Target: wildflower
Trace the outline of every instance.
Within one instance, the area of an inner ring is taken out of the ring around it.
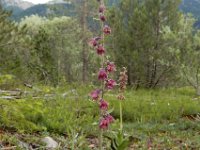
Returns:
[[[100,115],[99,128],[105,130],[103,129],[108,129],[110,122],[111,124],[114,120],[114,118],[110,115],[108,111],[109,103],[103,99],[104,96],[105,88],[110,89],[113,89],[116,84],[116,83],[114,80],[110,79],[108,79],[108,74],[116,70],[115,68],[115,64],[112,62],[107,62],[107,65],[105,62],[104,55],[106,50],[104,46],[104,35],[108,35],[111,34],[111,28],[107,25],[104,26],[104,23],[107,19],[105,15],[105,12],[106,8],[104,4],[104,0],[97,0],[98,3],[99,1],[99,18],[102,22],[101,21],[102,27],[102,40],[101,43],[99,41],[101,38],[93,38],[89,41],[89,45],[95,49],[98,55],[102,55],[101,58],[102,58],[101,61],[102,69],[101,67],[98,73],[98,79],[102,81],[101,91],[99,90],[95,90],[90,93],[90,97],[91,96],[93,100],[97,100],[99,101],[95,101],[99,104],[100,111]],[[99,138],[99,148],[101,149],[103,148],[102,144],[103,144],[102,130],[100,130],[101,132]],[[100,94],[101,92],[101,96]]]
[[[110,79],[106,81],[106,88],[109,89],[113,89],[116,84],[115,80],[111,79]]]
[[[107,72],[111,72],[116,71],[116,68],[114,63],[112,62],[107,62],[106,72],[107,70]]]
[[[100,5],[99,9],[99,13],[104,13],[105,11],[105,6],[104,5]]]
[[[106,119],[109,123],[109,124],[114,122],[114,120],[113,115],[112,117],[109,113],[106,117]]]
[[[107,129],[109,125],[109,120],[105,118],[103,118],[100,120],[99,127],[102,129]]]
[[[120,87],[120,91],[123,92],[126,88],[126,86],[128,78],[127,73],[126,75],[127,71],[125,67],[124,67],[122,72],[120,72],[120,76],[119,81],[120,85],[119,83]]]
[[[100,69],[98,76],[99,81],[100,80],[104,80],[107,79],[107,74],[105,70],[106,69]]]
[[[101,119],[99,125],[100,128],[103,129],[107,129],[110,124],[114,122],[114,118],[109,114],[107,116],[103,116],[105,117]]]
[[[126,89],[127,79],[128,81],[127,71],[125,67],[122,68],[124,69],[120,72],[119,83],[119,92],[120,94],[116,97],[120,100],[124,100],[125,98],[124,94],[123,96],[124,90]]]
[[[117,99],[121,100],[125,100],[125,96],[123,94],[119,94],[117,97]]]
[[[103,55],[105,53],[105,49],[102,45],[98,45],[98,46],[96,50],[98,55]]]
[[[107,25],[105,25],[103,29],[104,34],[108,34],[107,35],[111,34],[111,28]]]
[[[100,92],[100,90],[95,90],[90,93],[90,97],[94,100],[98,100]]]
[[[91,39],[90,39],[88,43],[90,47],[96,47],[98,45],[98,41],[102,38],[98,37],[96,37]]]
[[[100,15],[100,20],[104,22],[106,21],[106,19],[105,15],[101,14]]]
[[[108,109],[108,105],[109,105],[107,101],[106,103],[106,101],[102,99],[100,102],[100,106],[99,104],[101,110],[107,110]]]

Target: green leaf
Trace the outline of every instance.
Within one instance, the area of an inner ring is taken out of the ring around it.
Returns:
[[[109,114],[113,112],[114,110],[114,108],[111,109],[106,112]]]
[[[123,140],[123,142],[118,146],[118,150],[123,150],[127,149],[128,145],[129,145],[129,141],[126,139],[127,140]]]

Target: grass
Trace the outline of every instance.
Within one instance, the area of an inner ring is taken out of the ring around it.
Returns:
[[[80,138],[80,142],[76,143],[76,147],[90,144],[88,143],[87,137],[97,135],[98,115],[98,110],[96,104],[89,100],[88,93],[94,88],[74,84],[74,85],[56,88],[44,86],[36,86],[32,89],[25,89],[27,94],[22,96],[22,99],[12,101],[4,100],[0,100],[0,127],[6,133],[0,140],[4,141],[10,139],[10,143],[16,143],[15,134],[7,134],[13,132],[18,135],[19,134],[31,135],[36,134],[40,136],[49,135],[54,136],[61,142],[62,147],[66,141],[65,137],[70,137],[71,140],[78,133]],[[123,103],[123,108],[124,128],[126,133],[133,137],[130,147],[137,149],[143,149],[147,147],[148,143],[152,147],[159,148],[172,148],[183,149],[192,148],[194,149],[200,147],[200,143],[198,139],[200,138],[200,129],[199,120],[187,119],[187,116],[200,114],[200,101],[199,97],[195,97],[195,92],[189,87],[185,87],[183,88],[175,88],[151,90],[147,90],[143,89],[136,91],[130,89],[125,93],[126,99]],[[115,124],[111,127],[115,131],[117,131],[119,127],[119,105],[115,92],[109,92],[105,98],[109,100],[110,107],[114,109],[112,113],[116,120]],[[68,141],[68,144],[74,145],[72,141]]]
[[[164,121],[175,121],[183,116],[191,114],[196,114],[200,112],[200,101],[197,99],[194,100],[194,94],[191,90],[191,89],[186,90],[185,88],[181,89],[170,89],[154,90],[150,90],[128,91],[126,94],[127,99],[123,103],[123,112],[124,116],[123,116],[126,122],[158,122],[162,123]],[[111,99],[111,103],[115,109],[113,113],[114,116],[119,117],[118,106],[118,104],[114,98],[111,97],[107,99]]]

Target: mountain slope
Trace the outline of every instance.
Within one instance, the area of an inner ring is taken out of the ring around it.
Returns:
[[[21,20],[20,19],[25,17],[26,16],[36,15],[36,14],[43,17],[50,16],[64,16],[62,15],[73,16],[75,14],[74,10],[74,6],[72,4],[68,3],[57,3],[55,4],[42,4],[36,5],[25,10],[14,15],[14,19],[17,21]]]
[[[18,14],[22,12],[28,8],[32,7],[34,4],[32,3],[20,0],[0,0],[0,3],[4,8],[13,12],[13,14],[12,18],[15,18],[16,16],[16,14]]]
[[[34,4],[33,3],[21,0],[0,0],[1,3],[5,8],[10,7],[17,7],[23,10],[27,9],[28,8],[33,6]]]
[[[200,0],[183,0],[182,4],[180,5],[180,9],[185,13],[190,13],[194,15],[194,17],[197,17],[195,18],[200,19]]]
[[[200,28],[200,0],[183,0],[180,6],[180,10],[184,13],[191,13],[197,20],[197,22],[195,24],[196,27]]]
[[[43,17],[46,16],[50,16],[54,14],[56,16],[61,15],[74,16],[76,13],[74,8],[76,8],[69,2],[64,1],[66,0],[52,0],[45,4],[33,5],[33,4],[26,8],[27,9],[22,9],[22,7],[18,5],[20,5],[22,0],[3,0],[4,2],[4,7],[5,5],[7,9],[9,8],[9,10],[13,10],[13,13],[12,18],[17,21],[22,20],[20,19],[26,17],[24,16],[29,16],[37,14],[38,15]],[[114,4],[116,4],[121,0],[108,0],[107,3],[110,6]],[[12,7],[8,7],[9,6],[10,6]],[[26,3],[25,1],[24,3]],[[27,3],[29,3],[28,1]],[[24,6],[23,8],[25,8]],[[9,4],[6,4],[7,3]]]
[[[76,13],[74,7],[71,3],[67,3],[63,1],[65,0],[53,0],[47,3],[48,4],[43,4],[35,5],[29,2],[27,2],[20,0],[0,0],[3,5],[6,9],[13,10],[13,17],[14,19],[19,21],[22,18],[26,16],[31,16],[29,15],[37,14],[40,16],[46,16],[53,15],[55,12],[55,15],[65,15],[72,16]],[[194,17],[197,18],[197,22],[196,22],[195,26],[198,26],[200,29],[200,0],[182,0],[182,2],[180,6],[180,10],[184,13],[189,13],[193,14]],[[121,0],[107,0],[107,4],[110,6],[114,4],[116,4]]]

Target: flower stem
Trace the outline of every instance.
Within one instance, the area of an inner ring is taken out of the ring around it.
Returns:
[[[120,106],[120,130],[122,134],[123,126],[123,120],[122,107],[122,102],[121,100],[119,104]]]
[[[99,140],[99,150],[103,150],[103,131],[104,130],[100,129]],[[103,99],[104,95],[104,89],[105,91],[104,86],[104,81],[101,82],[101,86],[102,92],[101,99]],[[101,67],[104,68],[104,60],[105,62],[104,57],[105,57],[103,54],[101,61]],[[102,33],[102,43],[103,47],[105,46],[105,42],[104,39],[105,41],[104,33]],[[101,26],[101,30],[103,30],[104,24],[102,21]],[[101,4],[104,5],[104,0],[101,0]],[[100,114],[101,116],[100,117],[104,116],[103,115],[100,109]]]
[[[99,140],[99,150],[103,150],[103,146],[102,148],[103,142],[103,131],[104,130],[100,129]]]

